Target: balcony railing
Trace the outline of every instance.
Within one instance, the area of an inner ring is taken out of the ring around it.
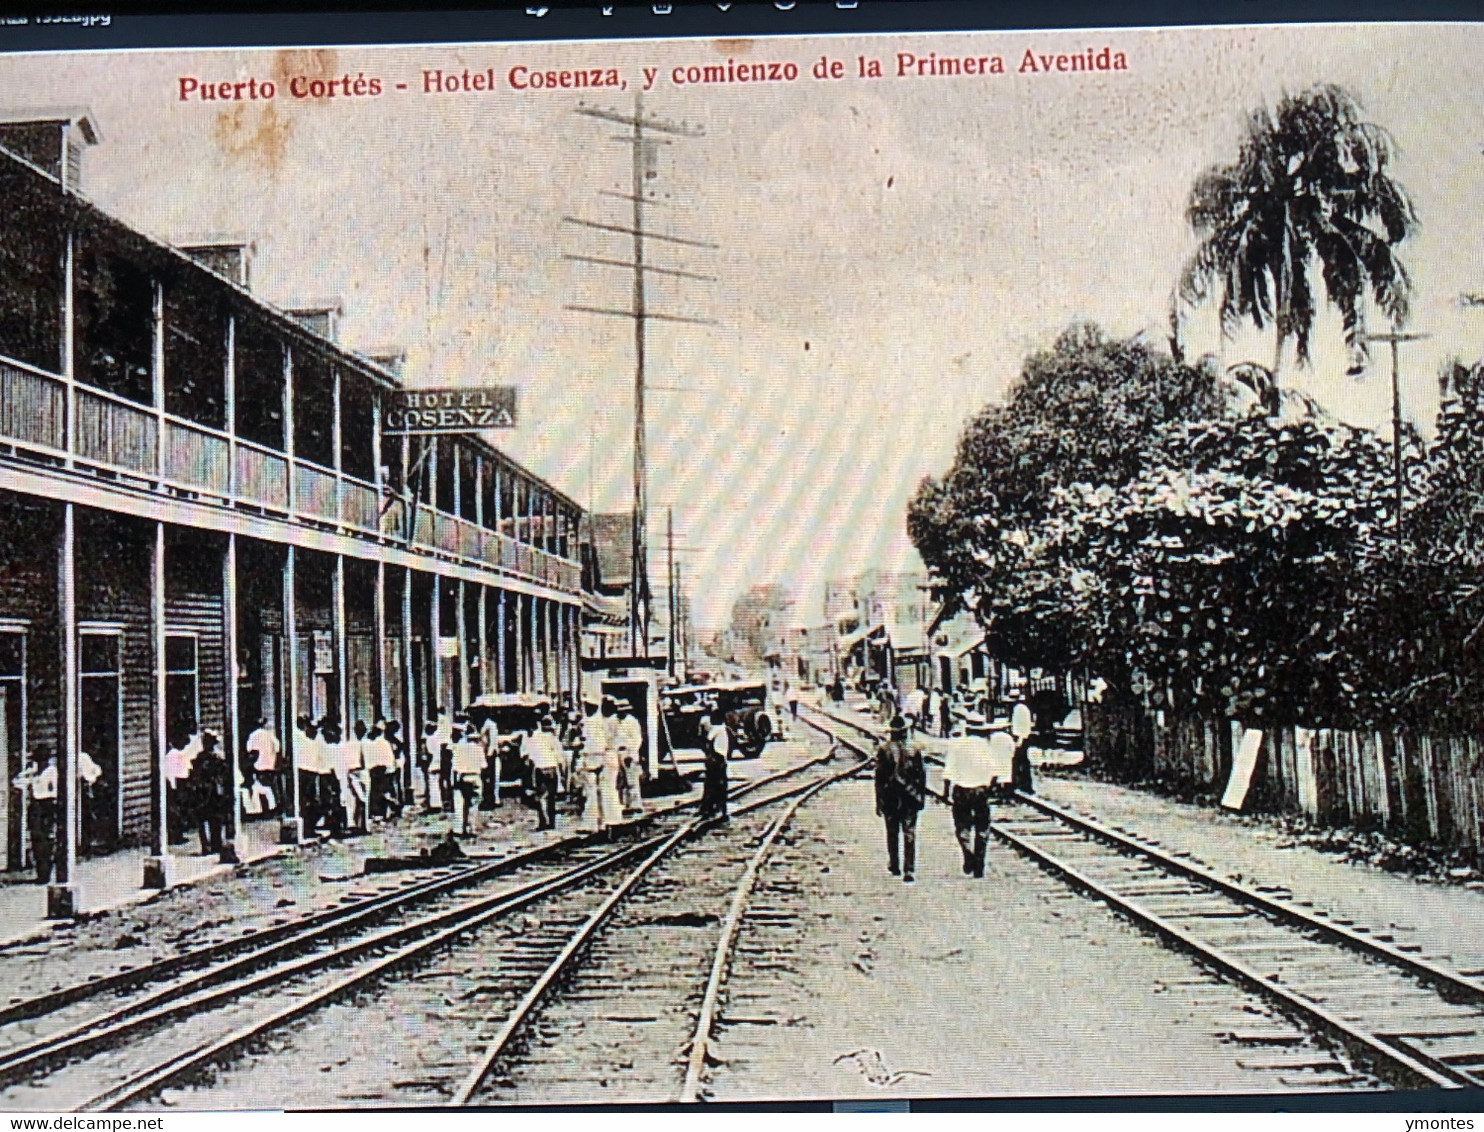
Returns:
[[[165,424],[165,446],[164,477],[174,484],[225,498],[229,497],[230,442],[227,435],[167,417]]]
[[[77,458],[113,469],[154,477],[157,473],[158,420],[152,411],[98,390],[78,386],[76,395],[77,433],[74,453]]]
[[[294,508],[296,512],[326,521],[337,522],[339,518],[337,481],[333,472],[296,460],[295,467]]]
[[[12,362],[0,360],[0,433],[12,443],[58,452],[66,447],[65,423],[66,390],[61,380]]]
[[[236,450],[236,492],[239,498],[267,509],[286,512],[288,505],[287,487],[288,463],[286,456],[262,447],[238,440]]]
[[[377,533],[379,524],[380,501],[375,485],[347,476],[342,479],[342,489],[343,523],[364,532]]]
[[[405,531],[404,506],[397,502],[383,515],[376,485],[300,460],[292,462],[293,496],[289,493],[290,462],[285,454],[196,423],[157,413],[154,409],[79,383],[75,388],[75,433],[69,446],[67,432],[67,383],[60,376],[0,357],[0,442],[64,458],[70,453],[80,467],[89,465],[163,486],[268,511],[300,514],[364,536],[402,541]],[[510,535],[420,505],[411,548],[501,570],[573,592],[580,588],[580,565],[514,539]]]

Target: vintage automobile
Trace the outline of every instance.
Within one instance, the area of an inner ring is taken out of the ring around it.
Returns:
[[[482,729],[488,721],[493,720],[500,736],[498,756],[491,760],[484,776],[482,809],[492,808],[495,796],[493,777],[497,767],[501,786],[523,784],[526,779],[526,767],[520,752],[520,733],[528,733],[536,729],[541,716],[552,708],[551,696],[535,693],[492,693],[478,697],[469,707],[467,713],[472,725]]]
[[[664,739],[674,747],[700,749],[712,712],[718,708],[723,712],[732,735],[734,750],[744,758],[757,757],[773,736],[772,720],[767,711],[768,695],[767,684],[762,681],[732,681],[722,683],[692,684],[662,690],[661,696]]]

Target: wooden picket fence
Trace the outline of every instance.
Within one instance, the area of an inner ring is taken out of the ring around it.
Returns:
[[[1484,857],[1484,740],[1470,735],[1445,736],[1384,729],[1357,731],[1287,727],[1265,731],[1244,809],[1305,815],[1329,825],[1382,830],[1412,842],[1428,843]],[[1223,794],[1245,729],[1239,721],[1104,710],[1090,704],[1084,714],[1088,759],[1124,777],[1156,778],[1198,793]]]

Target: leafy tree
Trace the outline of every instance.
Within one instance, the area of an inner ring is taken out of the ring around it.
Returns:
[[[1076,618],[1087,640],[1087,663],[1106,678],[1124,679],[1153,706],[1285,723],[1332,724],[1353,718],[1360,686],[1355,658],[1363,625],[1352,616],[1382,550],[1392,498],[1387,446],[1376,434],[1312,416],[1292,423],[1259,414],[1167,427],[1141,474],[1119,489],[1080,483],[1062,492],[1068,558],[1080,563]]]
[[[1469,365],[1454,361],[1442,373],[1444,399],[1437,421],[1437,434],[1424,459],[1409,461],[1409,497],[1418,501],[1409,508],[1389,586],[1376,594],[1369,615],[1377,675],[1375,714],[1420,726],[1477,728],[1484,724],[1484,541],[1484,363]]]
[[[1276,341],[1272,376],[1275,396],[1285,347],[1291,338],[1301,367],[1309,363],[1311,334],[1318,309],[1314,273],[1317,266],[1326,297],[1342,314],[1347,342],[1355,356],[1365,354],[1364,305],[1369,295],[1398,326],[1407,318],[1411,284],[1395,248],[1416,229],[1416,214],[1406,191],[1388,173],[1395,149],[1387,131],[1363,118],[1357,99],[1336,85],[1318,85],[1300,94],[1282,98],[1273,116],[1263,107],[1249,114],[1246,137],[1235,162],[1210,168],[1192,187],[1186,217],[1201,241],[1181,279],[1180,297],[1194,306],[1219,293],[1223,334],[1248,319],[1260,330],[1272,325]]]
[[[1068,588],[1074,575],[1059,555],[1055,491],[1077,482],[1121,485],[1139,473],[1157,430],[1173,422],[1204,419],[1227,412],[1227,398],[1213,369],[1180,364],[1140,339],[1115,340],[1093,325],[1079,325],[1067,330],[1050,349],[1030,356],[1006,403],[987,406],[965,427],[954,464],[942,480],[925,479],[908,509],[908,533],[939,582],[950,609],[971,608],[989,630],[990,647],[1002,661],[1020,667],[1067,667],[1079,646]]]

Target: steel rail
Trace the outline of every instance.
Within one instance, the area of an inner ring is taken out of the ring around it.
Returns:
[[[859,766],[823,780],[801,794],[773,821],[753,855],[736,890],[718,940],[695,1032],[691,1042],[685,1079],[676,1100],[680,1103],[697,1103],[700,1099],[701,1077],[704,1071],[712,1032],[715,1026],[720,993],[730,962],[734,942],[761,868],[777,836],[807,800],[830,784],[858,773],[863,768]]]
[[[1396,1070],[1393,1075],[1411,1084],[1452,1089],[1471,1086],[1475,1083],[1448,1064],[1412,1047],[1404,1050],[1276,984],[1223,949],[1201,940],[1135,900],[1118,894],[1074,867],[999,825],[992,827],[996,837],[1146,926],[1200,960],[1308,1021],[1373,1061]],[[1355,950],[1477,1000],[1484,999],[1484,990],[1460,975],[1337,925],[1329,924],[1297,908],[1159,851],[1035,796],[1017,791],[1016,799],[1096,839],[1111,843],[1120,853],[1144,859],[1159,868],[1217,889],[1238,904],[1324,936],[1330,943]],[[858,723],[823,712],[819,713],[869,735],[870,731]]]
[[[397,891],[303,916],[289,923],[265,929],[33,997],[0,1009],[0,1025],[41,1017],[102,994],[131,989],[247,951],[246,955],[161,989],[149,995],[42,1039],[0,1054],[0,1081],[14,1061],[52,1041],[102,1027],[217,983],[391,911],[539,863],[558,854],[586,848],[608,836],[607,830],[581,832],[492,861],[478,862],[447,875],[411,885]],[[699,804],[695,798],[653,810],[621,828],[631,831]],[[737,788],[730,796],[738,797],[815,764],[814,759]]]
[[[7,1073],[40,1067],[69,1054],[84,1053],[113,1039],[212,1006],[373,949],[396,943],[410,935],[435,932],[271,1015],[221,1038],[190,1050],[87,1100],[81,1109],[113,1108],[129,1103],[266,1032],[315,1009],[374,978],[494,919],[560,892],[666,841],[670,835],[660,834],[626,846],[550,878],[534,880],[516,889],[465,903],[414,922],[393,928],[195,997],[62,1040],[48,1039],[24,1062],[7,1067]],[[729,791],[729,798],[743,797],[779,780],[789,778],[825,760],[816,757]],[[740,811],[772,803],[797,792],[799,788],[753,803]],[[697,803],[693,800],[656,812],[655,817],[680,811]],[[684,834],[711,824],[693,819],[678,831]],[[584,839],[586,845],[598,835]]]
[[[251,954],[163,990],[108,1015],[112,1018],[130,1010],[142,1009],[239,972],[296,947],[319,940],[382,913],[522,868],[565,850],[585,847],[596,839],[592,833],[530,849],[493,861],[475,864],[452,873],[388,893],[301,917],[291,922],[213,944],[34,997],[0,1010],[0,1025],[43,1016],[100,994],[130,989],[248,950]],[[0,1073],[4,1070],[13,1050],[0,1056]]]
[[[1090,818],[1080,815],[1039,797],[1016,791],[1017,800],[1116,847],[1154,862],[1169,871],[1178,873],[1219,890],[1236,900],[1283,920],[1299,924],[1330,939],[1399,967],[1462,998],[1484,1004],[1484,985],[1422,957],[1406,953],[1379,940],[1336,923],[1325,921],[1285,901],[1275,899],[1248,886],[1143,844]]]
[[[469,1104],[515,1036],[526,1024],[542,1001],[624,899],[652,868],[692,834],[721,825],[723,818],[704,820],[697,819],[673,834],[626,877],[622,883],[601,903],[562,948],[511,1012],[447,1103],[447,1107],[458,1108]],[[860,767],[852,767],[846,772],[826,777],[822,783],[804,784],[747,804],[733,811],[734,816],[760,809],[814,790],[835,780],[857,772]]]
[[[216,994],[231,998],[368,949],[389,944],[410,933],[443,924],[432,935],[419,939],[323,988],[294,1001],[279,1010],[221,1038],[206,1043],[136,1075],[85,1102],[78,1111],[114,1109],[144,1097],[166,1083],[303,1014],[309,1012],[379,976],[493,920],[580,883],[647,850],[672,835],[659,835],[621,848],[593,862],[509,892],[468,904],[374,936],[332,953],[268,972],[252,981],[252,985],[239,984]]]
[[[1392,1077],[1405,1087],[1458,1088],[1473,1085],[1466,1077],[1446,1065],[1415,1050],[1406,1052],[1267,978],[1220,947],[1207,942],[1147,908],[1141,902],[1120,895],[1073,866],[999,826],[994,828],[995,835],[1072,883],[1164,937],[1206,965],[1213,967],[1262,996],[1274,1000],[1283,1008],[1307,1020],[1369,1060],[1393,1070]]]

